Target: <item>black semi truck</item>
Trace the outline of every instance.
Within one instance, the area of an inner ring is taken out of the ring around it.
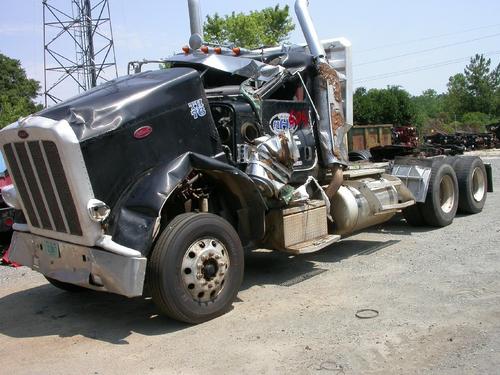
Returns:
[[[231,46],[213,46],[203,43],[198,1],[189,0],[192,35],[183,53],[161,61],[166,69],[141,72],[143,62],[131,63],[133,74],[112,81],[11,124],[0,132],[0,146],[14,184],[2,190],[4,201],[16,210],[10,259],[42,273],[55,286],[72,291],[85,288],[135,297],[149,291],[162,312],[175,319],[192,323],[204,322],[228,311],[239,290],[244,270],[244,252],[261,247],[300,255],[326,248],[347,234],[385,221],[401,211],[412,225],[444,226],[451,223],[458,209],[466,213],[480,213],[486,201],[489,175],[480,158],[406,158],[383,164],[349,165],[345,141],[352,113],[348,51],[339,43],[331,47],[344,53],[344,70],[337,69],[340,62],[328,55],[315,30],[305,0],[296,0],[295,10],[307,43],[249,51]]]

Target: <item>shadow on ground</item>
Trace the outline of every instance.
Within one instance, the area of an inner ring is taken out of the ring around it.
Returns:
[[[189,325],[180,323],[159,315],[159,311],[149,298],[128,298],[111,294],[95,292],[70,293],[61,291],[50,285],[46,284],[14,293],[0,298],[0,334],[20,338],[56,335],[63,337],[70,337],[78,335],[115,344],[128,344],[127,337],[133,332],[145,335],[161,335],[185,329],[197,329]],[[348,238],[328,248],[316,253],[296,256],[274,251],[256,251],[247,254],[245,274],[242,291],[256,285],[279,285],[287,288],[327,270],[321,264],[334,263],[353,256],[368,256],[399,241],[365,241]]]
[[[335,263],[353,256],[358,256],[369,255],[386,247],[399,242],[394,240],[384,241],[373,241],[350,239],[348,238],[316,253],[300,255],[296,256],[276,251],[260,250],[254,252],[248,255],[245,259],[245,278],[242,287],[242,291],[255,285],[270,285],[291,286],[322,273],[326,269],[322,268],[322,264]]]
[[[77,293],[72,293],[61,291],[49,284],[40,286],[8,295],[0,299],[0,334],[19,338],[57,335],[61,337],[70,337],[78,335],[115,344],[129,344],[125,339],[133,332],[148,335],[161,335],[190,327],[159,315],[155,305],[148,298],[136,298],[130,299],[117,295],[88,291]]]
[[[419,227],[415,226],[410,226],[406,221],[401,214],[396,214],[393,218],[386,222],[369,228],[363,229],[363,232],[370,233],[379,233],[395,235],[402,235],[407,236],[411,235],[415,233],[424,233],[429,232],[440,229],[440,228],[428,226],[423,226]],[[461,215],[457,215],[458,218]]]

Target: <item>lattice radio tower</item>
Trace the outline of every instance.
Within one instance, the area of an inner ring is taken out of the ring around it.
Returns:
[[[60,102],[62,96],[73,95],[89,89],[103,82],[118,77],[108,0],[42,0],[43,6],[44,40],[44,86],[45,106]]]

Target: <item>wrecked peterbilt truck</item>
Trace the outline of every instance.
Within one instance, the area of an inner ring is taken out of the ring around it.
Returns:
[[[481,212],[486,199],[488,174],[480,158],[408,159],[360,168],[348,165],[345,137],[352,121],[352,96],[349,43],[343,39],[321,42],[318,38],[304,0],[296,0],[295,10],[307,44],[250,50],[203,44],[198,1],[189,2],[192,36],[183,53],[161,61],[167,69],[140,72],[147,61],[129,63],[133,74],[117,79],[16,122],[1,131],[0,145],[14,183],[3,191],[4,200],[17,210],[10,258],[41,273],[55,286],[68,290],[92,289],[134,297],[149,291],[161,311],[172,318],[196,324],[219,316],[230,309],[241,285],[244,269],[244,250],[265,248],[297,254],[319,251],[348,234],[386,221],[401,210],[412,225],[446,226],[452,222],[458,208],[467,213]]]

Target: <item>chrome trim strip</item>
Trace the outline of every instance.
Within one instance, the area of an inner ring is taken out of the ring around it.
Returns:
[[[29,226],[27,224],[15,223],[14,223],[12,227],[14,231],[25,232],[30,232]]]
[[[121,245],[117,243],[112,240],[111,236],[107,235],[103,235],[103,236],[99,238],[96,242],[96,246],[100,247],[115,254],[127,257],[142,257],[143,255],[138,251]]]
[[[38,171],[34,162],[33,157],[31,153],[31,151],[28,146],[28,142],[22,142],[24,143],[24,147],[26,150],[29,161],[32,167],[34,176],[40,192],[45,209],[51,225],[51,230],[55,231],[56,229],[55,223],[47,201],[45,195],[38,173]]]
[[[66,214],[65,210],[64,210],[60,199],[60,195],[56,185],[54,181],[52,173],[52,169],[49,164],[45,149],[43,146],[43,142],[42,141],[38,141],[40,145],[42,156],[44,160],[49,178],[51,182],[52,187],[54,191],[56,200],[63,220],[66,231],[66,233],[70,234],[70,231],[66,216]]]
[[[21,163],[14,143],[12,143],[12,151],[16,160],[17,165],[29,196],[33,210],[38,221],[40,228],[44,227],[43,226],[38,210],[37,206],[35,205],[30,186],[27,181],[25,174],[24,169]],[[33,227],[35,227],[31,222],[29,215],[26,215],[27,220],[30,222]]]

